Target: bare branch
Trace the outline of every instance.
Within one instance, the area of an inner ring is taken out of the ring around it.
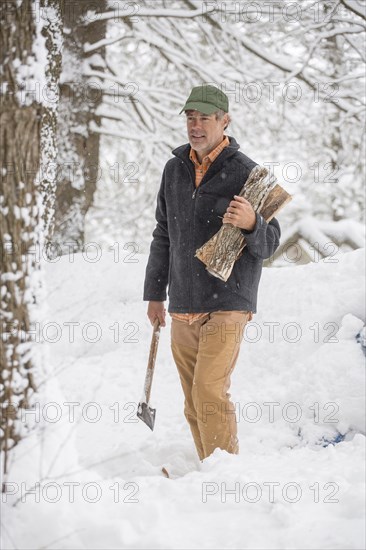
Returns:
[[[362,18],[366,20],[366,16],[365,9],[363,12],[362,9],[358,8],[354,0],[348,1],[350,0],[340,0],[340,2],[344,7],[357,15]]]

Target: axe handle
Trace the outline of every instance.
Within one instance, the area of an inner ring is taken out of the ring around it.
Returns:
[[[145,400],[147,404],[149,403],[152,384],[154,370],[159,340],[160,332],[160,322],[158,318],[154,322],[153,328],[153,332],[151,341],[150,350],[147,368],[146,372],[144,388]]]

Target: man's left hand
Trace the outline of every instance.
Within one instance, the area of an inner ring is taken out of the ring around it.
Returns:
[[[250,231],[254,229],[256,222],[256,215],[254,210],[250,202],[243,197],[234,195],[234,199],[230,203],[223,218],[223,223],[231,223],[232,225],[245,230]]]

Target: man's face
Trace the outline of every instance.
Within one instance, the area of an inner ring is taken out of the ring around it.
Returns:
[[[200,160],[214,149],[223,139],[224,128],[227,123],[227,115],[225,114],[221,120],[217,120],[215,114],[207,115],[195,110],[186,110],[188,140],[191,146],[197,153]]]

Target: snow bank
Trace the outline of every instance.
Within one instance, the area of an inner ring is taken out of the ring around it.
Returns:
[[[64,257],[47,265],[50,317],[41,331],[49,347],[55,375],[47,384],[40,401],[42,416],[37,429],[15,449],[8,479],[10,492],[3,506],[3,548],[63,548],[67,549],[138,548],[356,549],[364,547],[364,356],[355,336],[364,323],[364,249],[340,255],[336,263],[322,262],[296,267],[263,269],[257,313],[246,329],[238,362],[232,378],[231,394],[237,408],[240,454],[236,457],[218,449],[203,464],[199,464],[183,413],[183,397],[169,345],[170,319],[161,333],[152,398],[158,411],[154,433],[135,418],[136,404],[141,394],[152,330],[146,316],[147,304],[141,301],[147,256],[139,256],[137,264],[111,251],[103,251],[96,262],[82,254]],[[169,462],[177,467],[179,476],[173,480],[160,475],[161,466]],[[62,416],[55,423],[49,419],[58,412]]]

